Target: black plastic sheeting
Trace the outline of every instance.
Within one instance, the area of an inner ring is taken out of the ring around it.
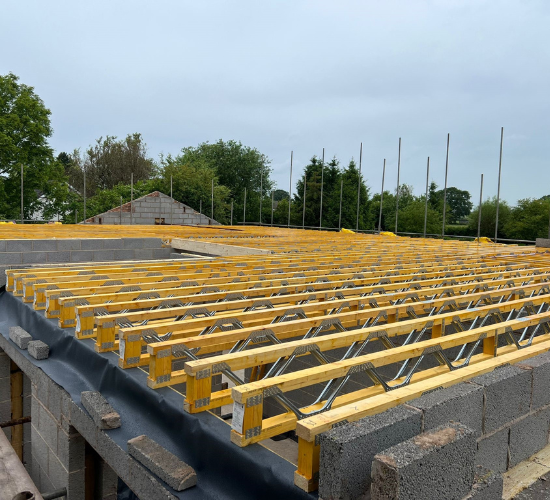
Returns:
[[[176,492],[163,483],[172,494],[183,499],[317,499],[317,494],[307,494],[292,483],[296,466],[258,444],[242,448],[230,443],[230,425],[208,412],[193,415],[183,412],[183,396],[169,388],[150,390],[146,384],[146,373],[138,369],[121,370],[118,366],[118,356],[114,353],[97,354],[92,340],[79,340],[74,337],[74,329],[62,329],[57,326],[57,320],[47,319],[42,311],[36,311],[0,287],[0,333],[8,339],[9,326],[20,326],[36,338],[50,345],[50,357],[40,362],[29,357],[27,351],[20,351],[72,396],[73,401],[81,406],[80,395],[82,391],[94,390],[102,393],[121,416],[122,427],[106,432],[122,449],[127,450],[127,441],[139,435],[146,434],[194,468],[198,477],[198,486],[182,492]]]

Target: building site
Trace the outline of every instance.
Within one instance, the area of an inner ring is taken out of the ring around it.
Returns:
[[[0,225],[0,260],[5,280],[0,298],[1,448],[7,492],[29,491],[36,498],[92,499],[306,498],[430,498],[489,499],[511,498],[550,469],[550,352],[550,256],[547,239],[530,246],[403,237],[254,226],[26,225]],[[159,204],[170,198],[154,197]]]

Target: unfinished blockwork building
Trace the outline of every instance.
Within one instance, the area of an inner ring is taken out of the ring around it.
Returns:
[[[105,212],[86,219],[85,224],[121,225],[129,225],[133,224],[140,225],[165,225],[169,224],[178,225],[220,225],[217,221],[170,197],[158,191],[156,191]]]
[[[492,499],[511,498],[527,481],[528,471],[545,472],[550,421],[550,254],[540,248],[263,228],[187,228],[151,226],[146,234],[167,243],[186,234],[190,245],[198,241],[201,254],[191,259],[120,262],[85,262],[6,269],[6,290],[0,294],[0,407],[5,430],[38,492],[62,489],[69,499],[129,497],[128,487],[139,499],[355,499]],[[130,237],[136,229],[54,226],[25,229],[25,237],[50,231],[59,241],[78,230],[81,236],[108,239]],[[10,251],[16,243],[0,240]]]

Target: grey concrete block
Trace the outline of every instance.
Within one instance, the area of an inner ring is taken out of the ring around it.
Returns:
[[[22,255],[22,263],[25,264],[43,263],[47,262],[47,253],[45,252],[39,251],[41,252],[23,252]]]
[[[536,238],[536,247],[545,248],[550,248],[550,239],[546,238]]]
[[[68,472],[72,472],[84,468],[85,464],[85,439],[79,434],[70,435],[59,428],[58,432],[57,451],[57,455],[62,465]]]
[[[68,482],[68,472],[63,466],[60,461],[55,454],[50,448],[48,456],[48,478],[52,481],[54,488],[61,488],[66,486]]]
[[[128,453],[173,488],[177,491],[182,491],[196,485],[197,479],[194,469],[154,441],[146,436],[142,435],[128,441]]]
[[[29,342],[33,340],[32,336],[27,332],[17,325],[16,327],[9,327],[9,338],[21,349],[27,349]]]
[[[85,468],[74,472],[70,472],[68,476],[67,493],[67,498],[77,500],[85,500],[86,498],[85,485],[86,487],[85,478]],[[116,500],[116,498],[112,500]]]
[[[485,394],[483,434],[487,434],[524,415],[529,412],[531,397],[531,370],[527,370],[514,366],[504,366],[491,372],[472,379],[471,382],[484,387]]]
[[[373,500],[394,498],[402,500],[433,499],[459,500],[469,493],[474,479],[474,461],[476,440],[474,431],[458,423],[453,422],[429,431],[390,448],[377,455],[372,463],[372,480],[371,495]]]
[[[44,404],[55,419],[58,424],[61,420],[61,402],[62,394],[65,393],[64,389],[48,377],[46,381],[47,395],[47,404]]]
[[[321,435],[320,440],[320,458],[319,491],[320,497],[325,499],[356,498],[368,492],[371,481],[371,467],[374,456],[383,450],[421,433],[422,413],[414,409],[400,406],[376,415],[367,417],[357,421],[333,429]]]
[[[93,420],[88,416],[86,412],[79,407],[75,402],[71,401],[70,408],[70,415],[71,423],[74,427],[92,447],[97,448],[98,437],[98,430]]]
[[[104,245],[104,239],[102,238],[99,238],[95,239],[82,239],[81,244],[81,249],[84,250],[100,250],[106,248]]]
[[[523,368],[530,369],[532,372],[532,384],[531,405],[531,409],[535,410],[543,406],[550,404],[550,392],[547,387],[550,387],[550,353],[545,353],[526,360],[516,366]]]
[[[506,471],[508,467],[508,455],[509,433],[509,428],[507,427],[488,436],[482,438],[478,440],[475,464],[500,473]]]
[[[423,426],[422,431],[426,431],[442,425],[451,420],[459,422],[477,432],[477,436],[481,435],[483,418],[483,402],[484,392],[482,387],[471,384],[462,383],[450,387],[434,391],[408,403],[410,405],[423,411]]]
[[[48,462],[49,448],[46,442],[36,428],[32,424],[31,429],[31,450],[33,461],[38,465],[48,474]]]
[[[107,249],[105,250],[97,250],[93,252],[93,260],[98,262],[101,261],[107,261],[114,260],[115,258],[115,250],[113,249]]]
[[[117,260],[131,260],[135,258],[134,256],[134,252],[136,251],[129,249],[121,249],[119,250],[115,250],[114,255],[114,259]]]
[[[40,408],[40,418],[38,430],[41,435],[51,449],[57,454],[57,437],[58,423],[50,413],[41,405]]]
[[[0,403],[11,400],[10,380],[9,376],[4,378],[0,378]]]
[[[32,241],[32,251],[57,251],[58,249],[57,244],[57,240],[53,239],[37,239]]]
[[[40,488],[40,466],[38,462],[38,460],[32,458],[32,452],[31,455],[31,470],[29,473],[32,479],[36,486]]]
[[[135,249],[134,251],[135,259],[144,260],[153,258],[153,249]]]
[[[85,251],[81,250],[79,251],[71,251],[71,262],[88,262],[93,260],[93,251],[87,250],[89,251]]]
[[[152,250],[153,254],[152,255],[153,259],[162,259],[169,258],[171,254],[171,249],[169,248],[161,248],[159,249],[154,249]]]
[[[121,426],[120,416],[111,406],[108,402],[99,392],[93,391],[86,391],[81,393],[81,402],[92,418],[99,429],[114,429]]]
[[[31,397],[31,417],[32,423],[37,429],[39,428],[40,414],[40,407],[41,405],[39,401],[36,397],[32,396]]]
[[[22,263],[22,253],[18,252],[4,252],[0,253],[0,264],[2,264],[17,265]]]
[[[32,240],[28,239],[23,239],[21,240],[6,240],[6,252],[32,252],[33,246]]]
[[[141,249],[145,248],[144,243],[145,238],[123,238],[123,248],[126,249]]]
[[[57,240],[57,247],[58,251],[66,251],[81,250],[81,240],[79,239],[59,239],[61,240]]]
[[[29,416],[31,415],[32,407],[31,409],[32,403],[32,396],[28,395],[30,396],[25,396],[23,399],[23,415],[25,416]],[[27,425],[29,424],[24,424]]]
[[[132,490],[141,498],[149,500],[176,500],[178,499],[167,490],[149,473],[136,461],[132,458],[128,456],[128,464],[129,474],[128,481],[125,481]]]
[[[1,354],[0,352],[0,378],[5,378],[10,376],[10,359],[8,355],[6,353],[2,352]]]
[[[5,401],[1,403],[0,404],[0,421],[6,421],[11,419],[11,401]]]
[[[34,358],[40,360],[47,359],[49,355],[49,346],[43,342],[39,340],[30,341],[28,345],[28,350],[30,355]]]
[[[475,467],[474,483],[470,492],[463,500],[502,500],[503,492],[503,479],[501,475],[495,472],[479,466]]]
[[[509,468],[528,458],[543,448],[548,444],[548,437],[550,422],[550,409],[544,408],[514,423],[510,428],[509,451]]]
[[[56,251],[54,252],[47,252],[47,262],[57,263],[61,263],[70,262],[71,260],[71,252],[69,251]]]

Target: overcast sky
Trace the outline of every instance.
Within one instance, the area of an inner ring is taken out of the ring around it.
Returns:
[[[550,194],[550,2],[542,0],[509,1],[503,0],[293,1],[53,1],[0,0],[0,73],[14,72],[25,83],[33,86],[51,110],[54,134],[50,142],[57,152],[84,148],[100,136],[142,132],[153,157],[206,141],[234,139],[258,149],[272,159],[273,177],[280,188],[287,189],[291,149],[294,153],[295,176],[312,156],[326,150],[327,159],[334,155],[344,163],[359,156],[359,145],[363,141],[363,172],[372,190],[379,191],[383,159],[387,159],[386,187],[396,188],[398,137],[402,138],[401,182],[412,184],[417,195],[424,191],[427,156],[431,156],[431,178],[441,186],[444,182],[446,134],[450,133],[449,185],[470,190],[474,201],[478,200],[480,172],[485,174],[484,195],[496,195],[500,130],[504,126],[502,196],[509,201]]]

